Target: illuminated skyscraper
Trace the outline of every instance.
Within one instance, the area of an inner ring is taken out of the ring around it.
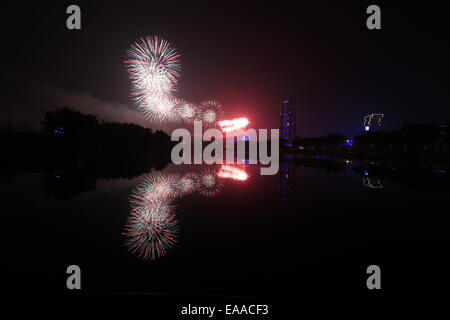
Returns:
[[[292,97],[287,97],[282,102],[280,116],[280,129],[281,145],[285,147],[291,147],[296,134],[296,120],[295,103]]]

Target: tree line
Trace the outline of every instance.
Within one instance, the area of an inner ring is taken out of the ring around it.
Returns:
[[[380,130],[368,131],[363,132],[350,139],[345,136],[340,134],[332,133],[319,137],[296,137],[293,141],[293,149],[300,151],[341,151],[365,153],[404,154],[421,154],[425,155],[430,154],[449,155],[450,137],[448,130],[449,124],[448,123],[434,123],[416,124],[406,123],[399,129],[387,131]]]

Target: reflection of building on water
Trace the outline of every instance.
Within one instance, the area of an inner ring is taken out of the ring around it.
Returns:
[[[374,189],[379,189],[383,188],[383,185],[380,179],[376,178],[377,177],[364,176],[363,179],[363,185],[369,188]]]
[[[296,120],[295,103],[292,97],[288,97],[282,101],[280,113],[280,137],[282,147],[291,147],[296,134]],[[282,201],[286,201],[289,199],[289,195],[293,190],[295,182],[295,166],[287,154],[285,157],[286,161],[281,163],[280,168],[280,196]]]
[[[449,138],[448,135],[448,125],[443,123],[438,125],[439,136],[436,142],[437,148],[439,150],[448,151],[449,148],[448,143]]]
[[[291,194],[293,193],[295,185],[295,166],[292,160],[286,154],[285,159],[286,161],[282,162],[280,166],[280,182],[279,186],[280,190],[280,197],[282,201],[288,201]]]

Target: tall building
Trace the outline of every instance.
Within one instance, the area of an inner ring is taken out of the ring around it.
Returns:
[[[288,97],[283,100],[281,105],[280,120],[280,129],[281,145],[285,147],[291,147],[296,134],[296,120],[295,103],[292,97]]]

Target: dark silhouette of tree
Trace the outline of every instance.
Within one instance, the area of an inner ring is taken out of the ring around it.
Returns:
[[[330,133],[325,136],[315,137],[295,137],[293,143],[294,147],[300,147],[300,146],[308,148],[318,149],[331,148],[335,148],[339,146],[346,141],[346,136],[334,133]]]
[[[354,137],[355,147],[360,150],[385,152],[410,153],[419,153],[440,152],[445,151],[449,143],[449,136],[447,132],[448,124],[438,124],[434,123],[428,124],[415,124],[405,123],[400,129],[386,132],[382,131],[364,132]]]
[[[95,134],[99,127],[99,123],[96,116],[83,114],[81,112],[68,108],[62,108],[54,111],[49,111],[45,114],[45,118],[42,122],[43,131],[47,133],[56,134],[62,134],[74,137],[83,138],[88,138]]]
[[[141,153],[143,149],[151,147],[157,149],[166,148],[171,145],[170,137],[165,132],[161,131],[152,132],[150,128],[144,128],[138,125],[129,123],[120,123],[103,121],[100,123],[95,115],[87,115],[75,110],[67,108],[62,108],[57,110],[47,112],[42,123],[43,131],[48,134],[65,136],[69,139],[78,141],[83,144],[83,147],[89,147],[103,149],[120,149],[130,154]]]

